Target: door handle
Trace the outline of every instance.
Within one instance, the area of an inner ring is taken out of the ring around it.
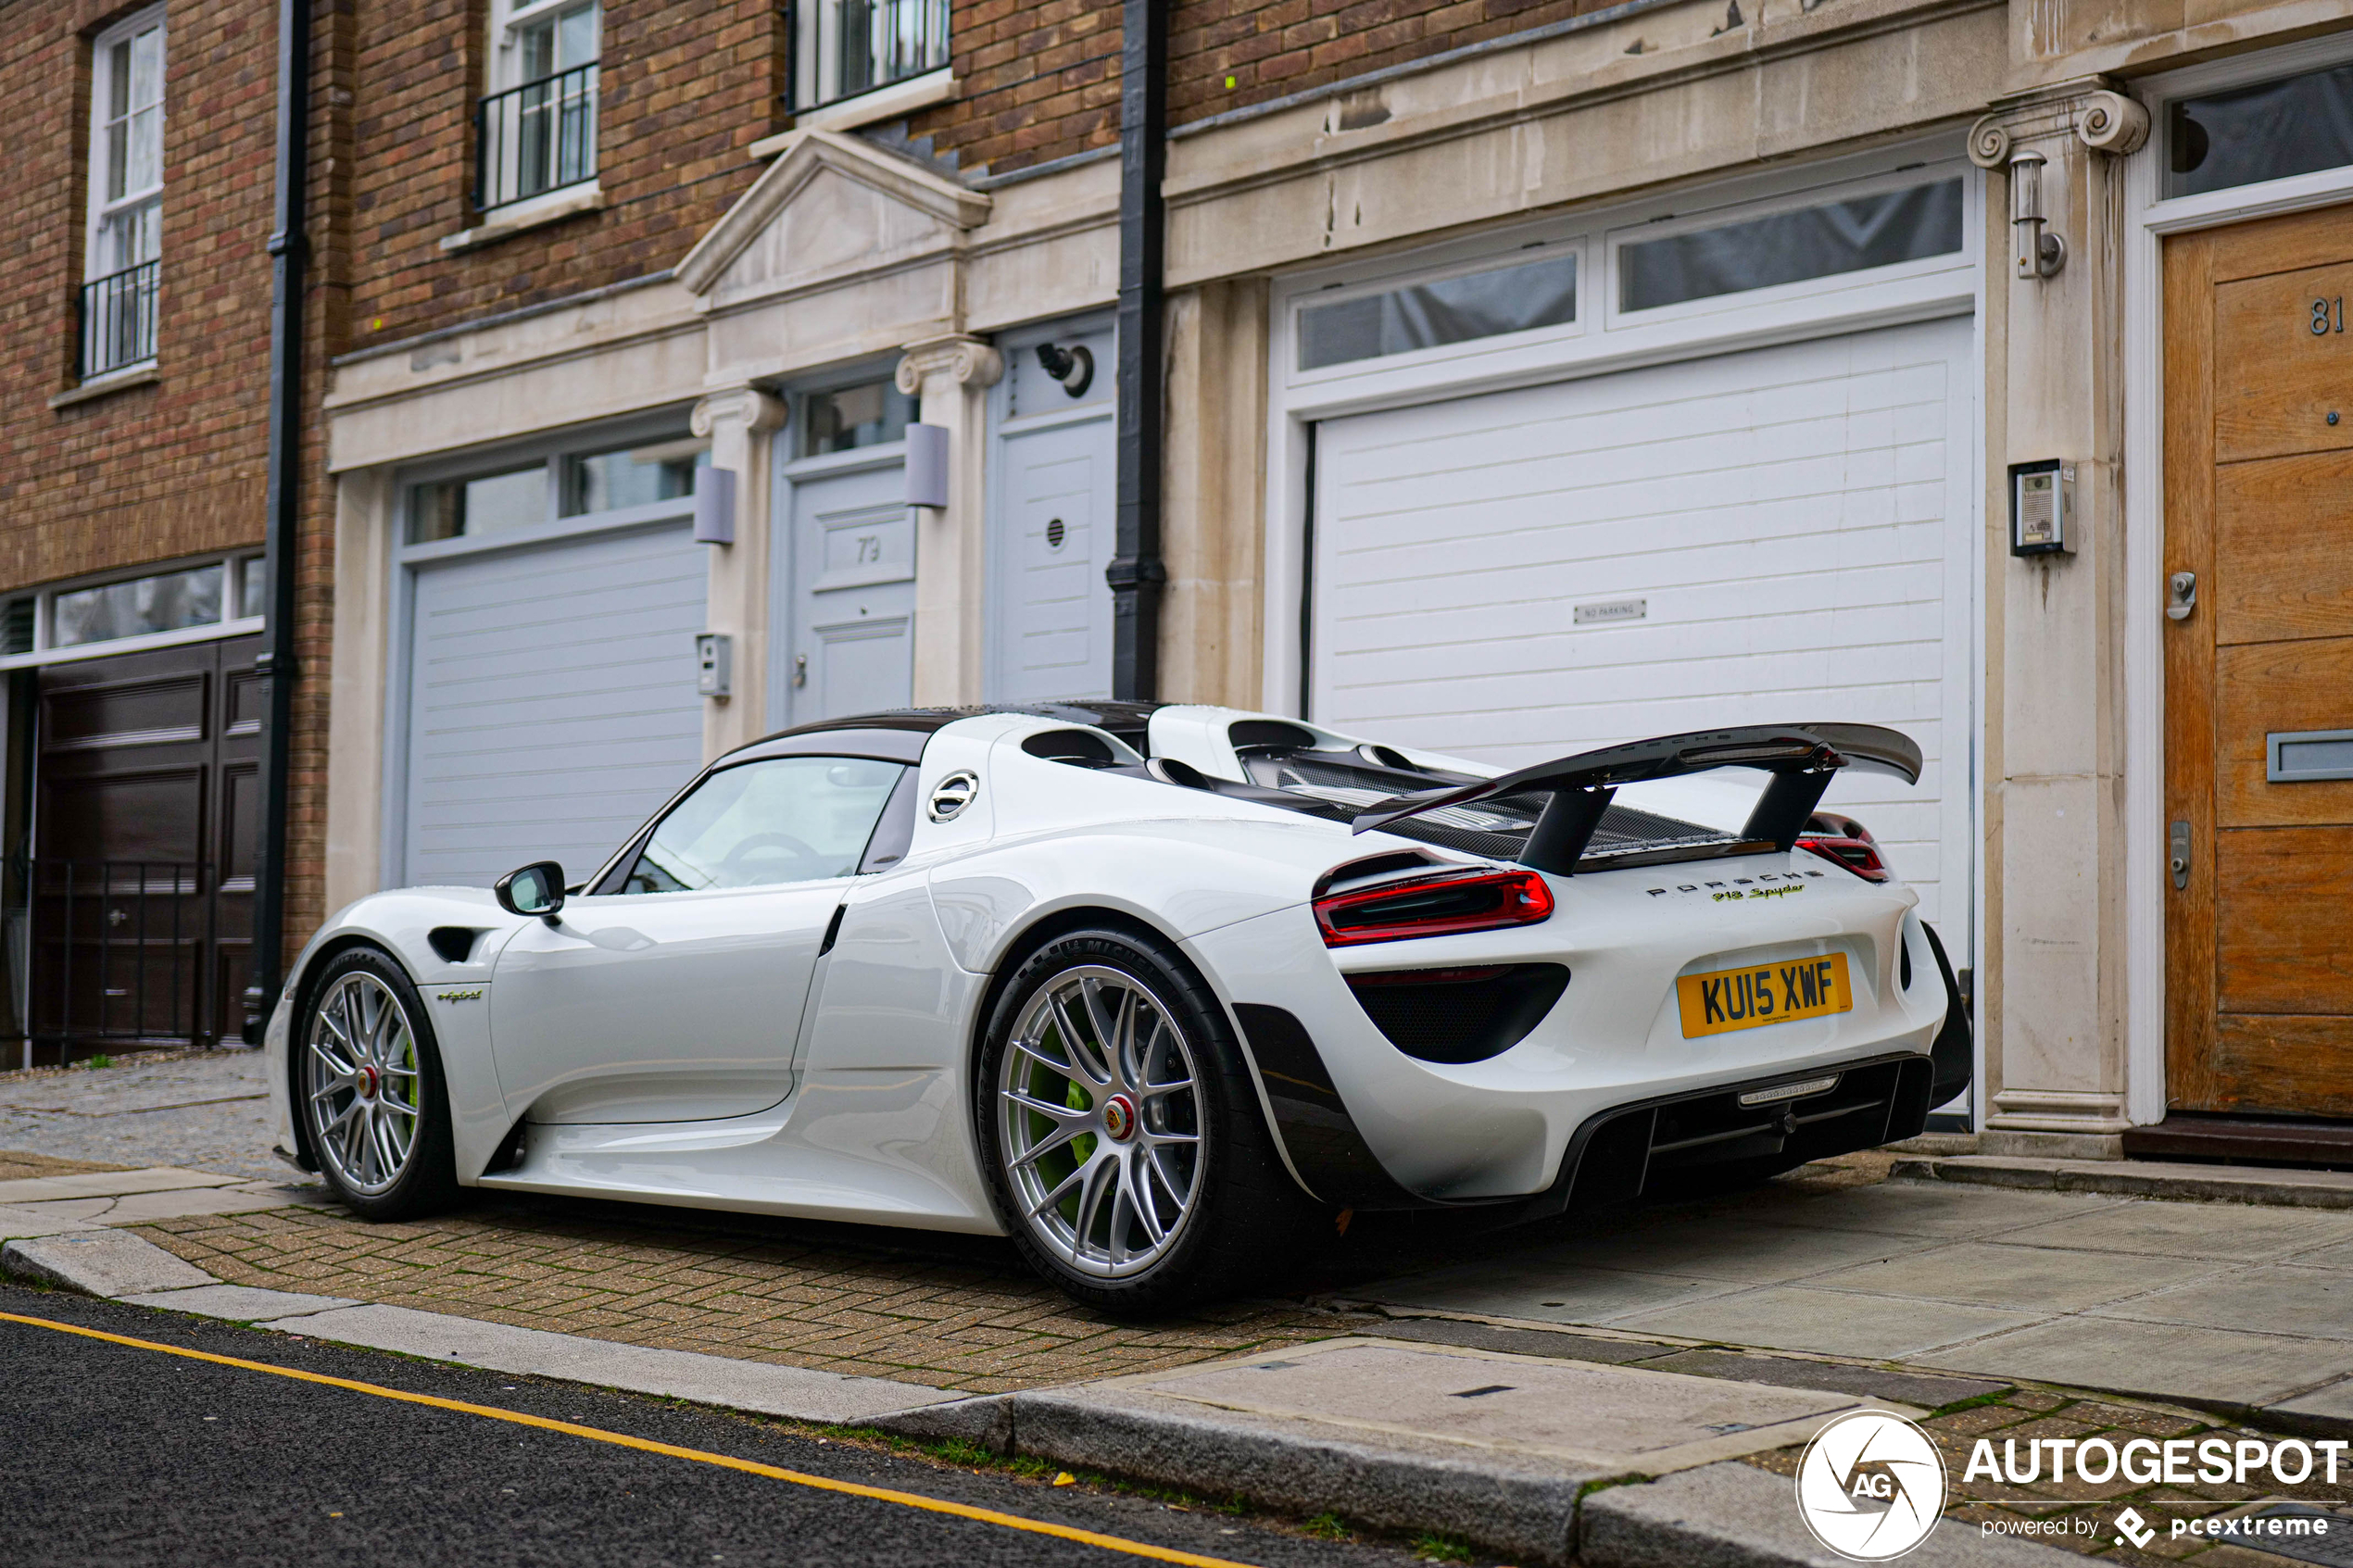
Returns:
[[[791,684],[796,688],[806,687],[808,672],[808,657],[804,652],[795,656],[794,670]]]
[[[2197,585],[2196,573],[2189,571],[2175,571],[2169,576],[2168,596],[2165,612],[2169,619],[2177,621],[2183,621],[2189,616],[2196,602]]]
[[[2191,838],[2191,824],[2186,821],[2177,821],[2171,823],[2169,838],[2169,867],[2175,890],[2186,890],[2190,868]]]

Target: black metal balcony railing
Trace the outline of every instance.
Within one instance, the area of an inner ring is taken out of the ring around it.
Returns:
[[[86,380],[155,358],[159,262],[150,260],[82,285],[79,298],[80,376]]]
[[[598,62],[593,61],[480,99],[476,116],[477,174],[475,206],[484,212],[589,180],[597,171]]]
[[[819,105],[849,98],[941,68],[949,63],[949,0],[836,0],[837,26],[833,81],[818,82],[815,96]]]

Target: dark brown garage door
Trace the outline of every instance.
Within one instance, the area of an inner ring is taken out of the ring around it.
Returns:
[[[265,684],[253,668],[263,640],[250,637],[50,666],[40,671],[33,858],[29,872],[32,929],[31,1024],[37,1057],[46,1060],[127,1047],[210,1043],[239,1033],[250,944]]]

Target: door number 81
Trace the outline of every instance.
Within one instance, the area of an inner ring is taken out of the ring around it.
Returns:
[[[2311,302],[2309,330],[2312,335],[2322,335],[2333,332],[2341,333],[2345,332],[2344,296],[2337,296],[2333,299],[2316,298]]]

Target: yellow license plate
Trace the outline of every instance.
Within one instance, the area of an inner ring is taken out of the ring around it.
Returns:
[[[1681,977],[1677,982],[1683,1035],[1688,1038],[1848,1011],[1853,1006],[1846,955],[1836,952],[1824,956]]]

